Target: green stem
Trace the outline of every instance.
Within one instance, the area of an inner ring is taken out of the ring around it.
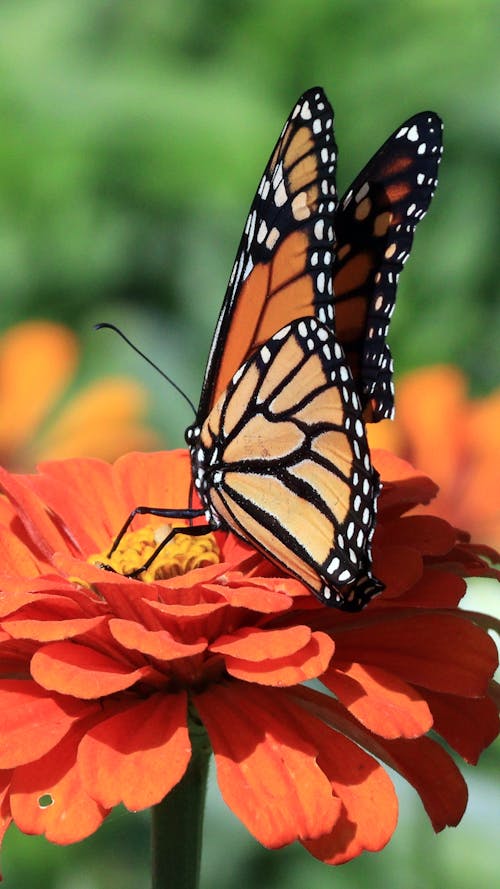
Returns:
[[[162,802],[152,808],[152,889],[198,889],[199,885],[201,857],[203,821],[210,750],[205,733],[197,726],[191,727],[192,757],[185,775]]]

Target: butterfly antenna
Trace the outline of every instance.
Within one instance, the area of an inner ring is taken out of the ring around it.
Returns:
[[[142,351],[114,324],[106,322],[102,322],[94,325],[94,329],[98,330],[106,328],[111,330],[118,334],[129,346],[152,367],[181,395],[191,408],[195,416],[197,412],[193,403],[183,390]]]

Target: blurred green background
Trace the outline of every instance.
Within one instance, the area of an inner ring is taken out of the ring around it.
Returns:
[[[306,87],[322,84],[335,107],[337,140],[340,147],[339,186],[342,191],[375,150],[405,117],[427,107],[438,111],[445,120],[445,152],[438,191],[430,214],[417,233],[414,254],[403,276],[390,338],[398,372],[429,363],[452,361],[467,371],[476,395],[497,386],[500,309],[497,280],[500,143],[498,35],[499,6],[496,0],[385,0],[251,0],[177,3],[169,0],[2,0],[0,7],[0,330],[33,316],[66,322],[82,337],[84,351],[80,382],[123,371],[143,381],[151,394],[153,419],[168,445],[180,444],[190,416],[185,404],[111,333],[90,330],[96,321],[114,321],[136,340],[196,400],[210,339],[247,210],[266,160],[293,102]],[[270,853],[259,849],[221,804],[212,787],[208,812],[204,887],[345,886],[430,887],[447,885],[462,889],[493,885],[500,813],[492,811],[494,752],[472,783],[472,806],[463,826],[435,839],[412,793],[402,790],[402,823],[389,849],[334,871],[315,862],[301,849]],[[117,812],[96,836],[74,848],[61,850],[9,831],[3,863],[6,889],[104,889],[148,885],[147,817]]]

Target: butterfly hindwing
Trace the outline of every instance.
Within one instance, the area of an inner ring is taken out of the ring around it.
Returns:
[[[261,345],[287,323],[298,317],[317,314],[324,322],[333,318],[331,272],[333,257],[333,216],[336,205],[335,177],[336,149],[333,133],[333,111],[321,88],[313,88],[302,95],[290,115],[263,174],[246,222],[215,332],[205,374],[199,411],[206,414],[242,363]]]
[[[333,272],[336,335],[343,346],[361,397],[365,419],[375,422],[393,415],[392,361],[386,338],[389,321],[393,311],[400,272],[409,255],[416,226],[426,213],[437,183],[437,172],[442,150],[442,122],[433,112],[422,112],[409,119],[394,132],[356,178],[340,202],[335,217],[336,251]]]
[[[194,454],[196,485],[208,509],[211,523],[231,528],[309,586],[324,602],[357,611],[383,586],[371,575],[370,547],[375,523],[376,503],[379,487],[378,476],[371,465],[359,399],[342,351],[329,327],[307,316],[276,332],[237,372],[207,418],[199,434],[200,447]]]

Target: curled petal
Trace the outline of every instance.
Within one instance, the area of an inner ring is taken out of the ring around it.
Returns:
[[[130,687],[136,682],[150,674],[152,669],[146,666],[135,669],[84,645],[67,642],[56,642],[47,645],[37,651],[31,660],[31,672],[34,679],[44,688],[88,700],[105,696]]]
[[[306,646],[309,642],[312,634],[310,628],[304,625],[298,625],[278,630],[266,630],[256,627],[245,627],[233,634],[220,637],[216,644],[210,646],[210,650],[223,654],[231,655],[235,658],[257,662],[268,659],[278,659],[295,653]]]
[[[327,668],[334,652],[334,641],[324,633],[316,632],[306,646],[299,651],[284,657],[259,661],[241,659],[227,654],[225,660],[228,673],[236,678],[250,682],[281,687],[294,685],[304,681],[310,680],[322,675]]]

